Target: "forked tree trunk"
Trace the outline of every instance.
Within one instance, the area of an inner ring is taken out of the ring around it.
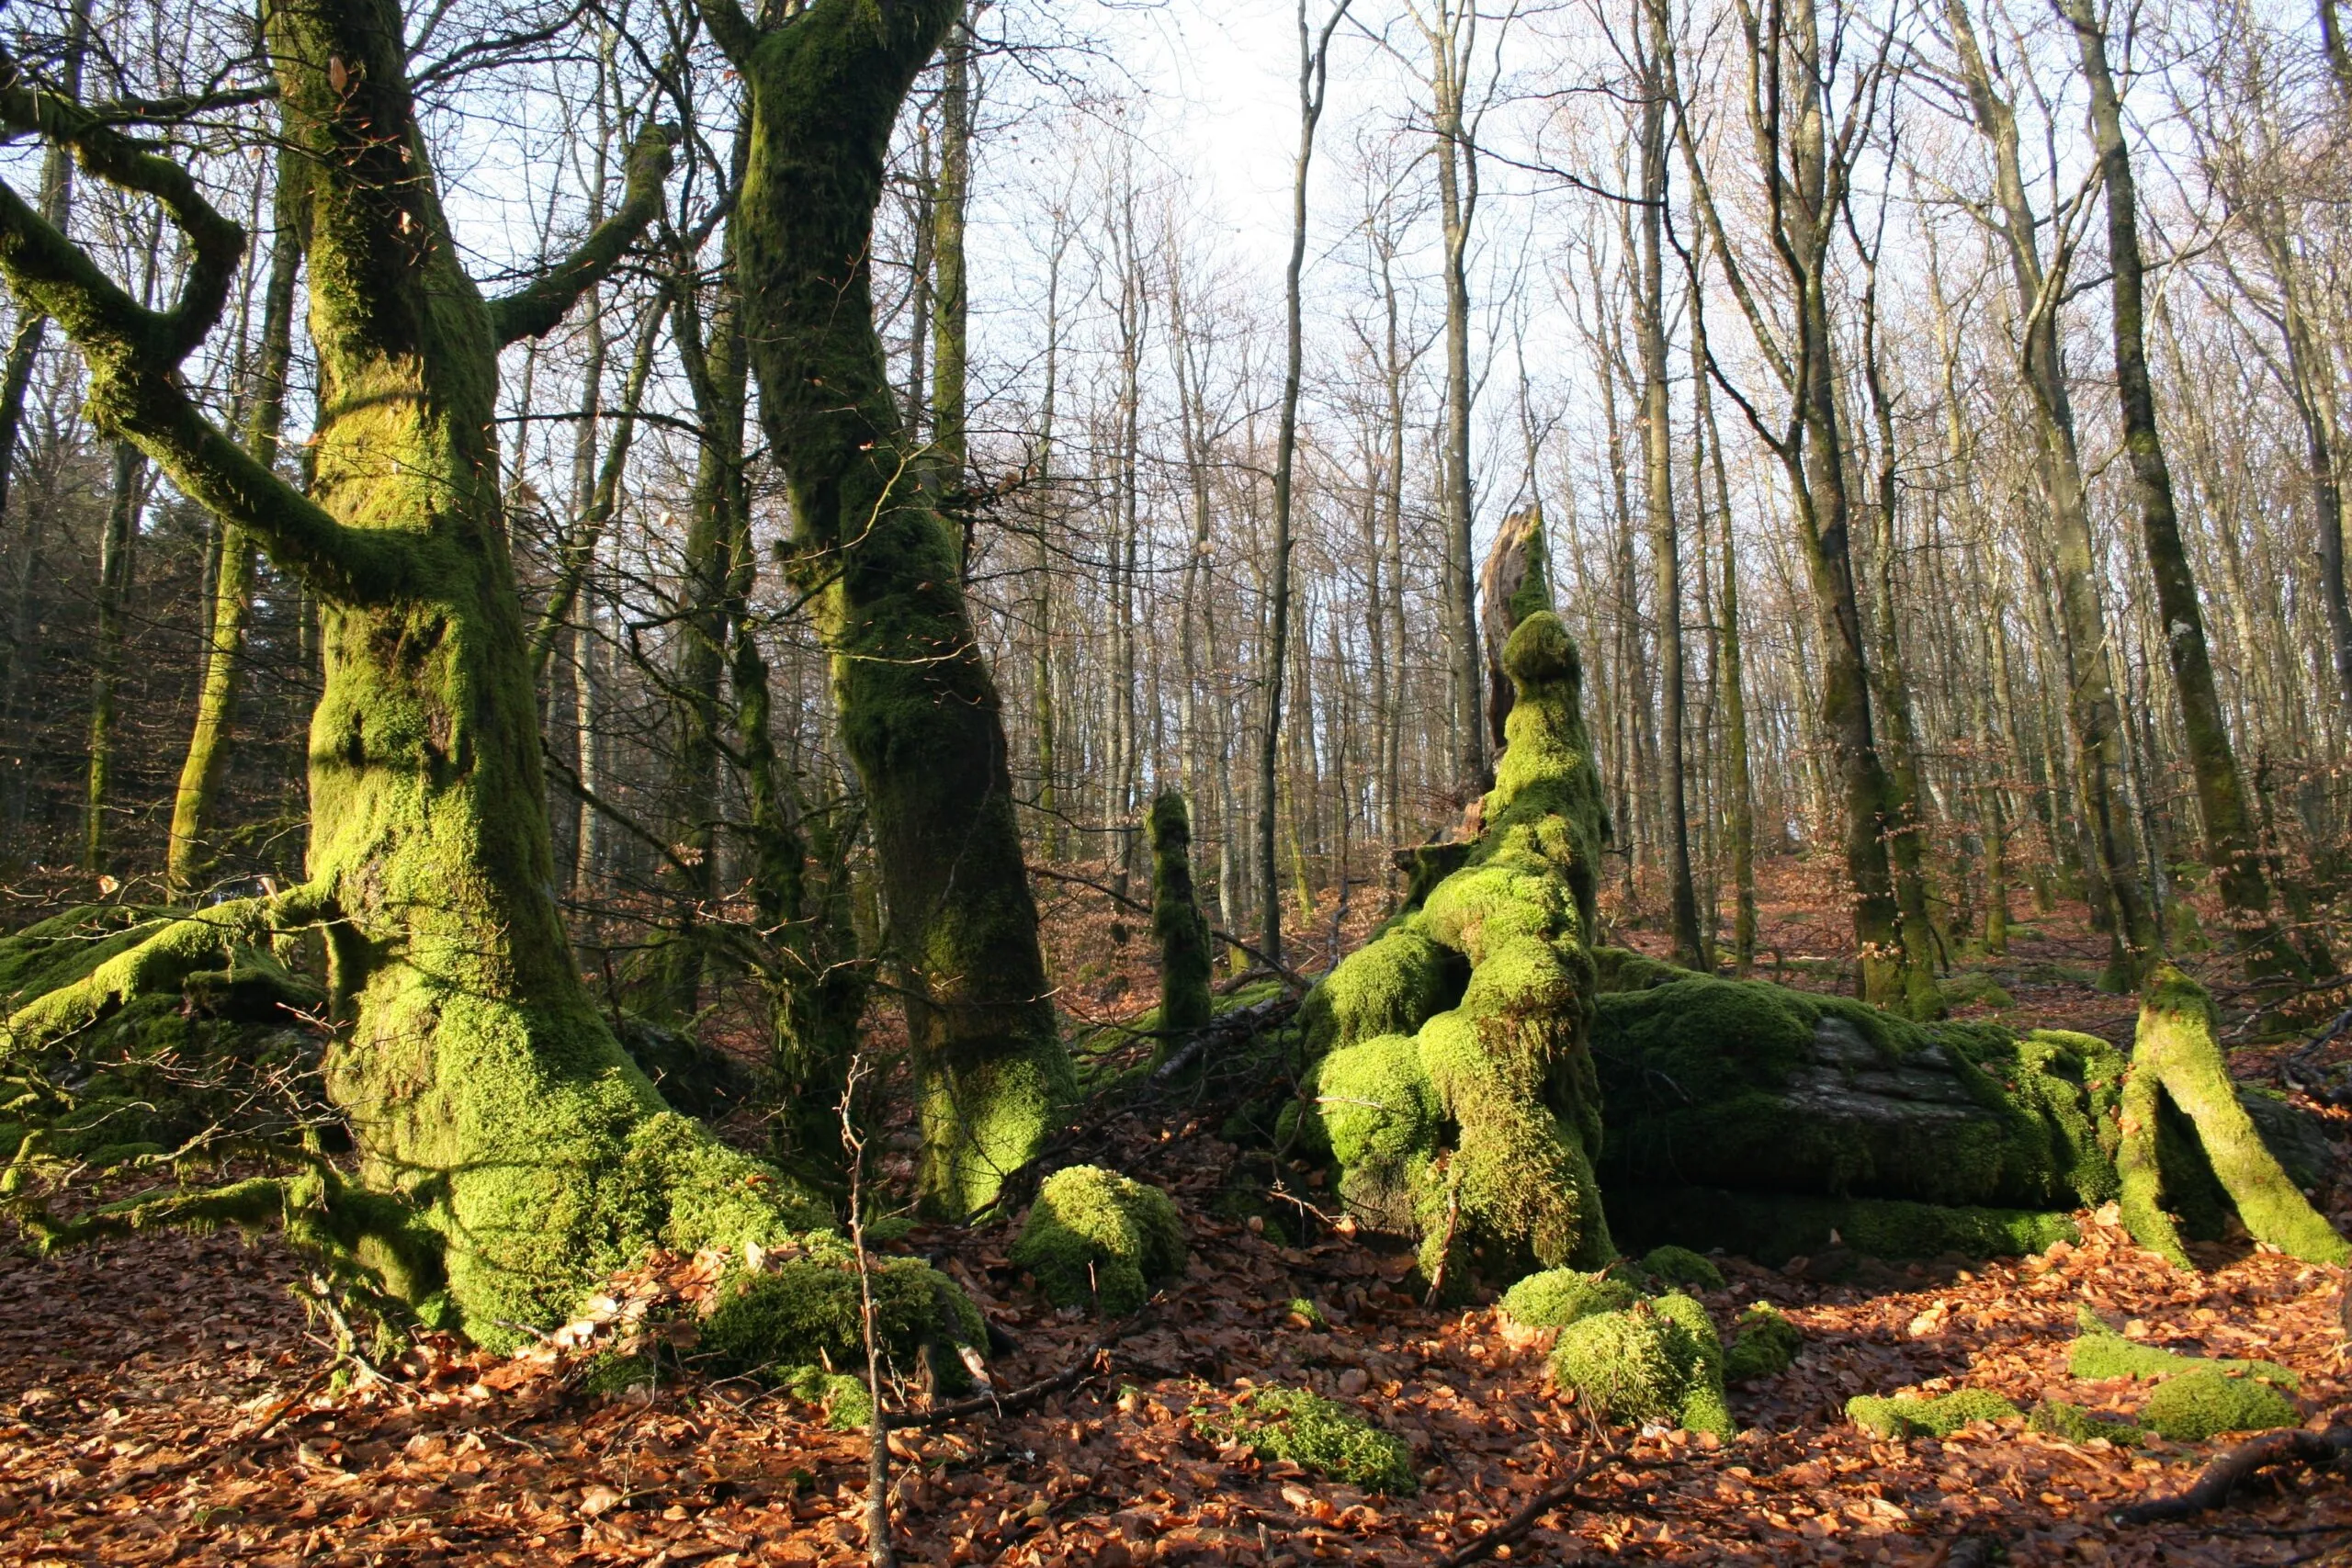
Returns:
[[[902,968],[925,1146],[920,1179],[926,1202],[945,1213],[967,1214],[992,1201],[1003,1176],[1033,1155],[1071,1089],[1071,1070],[1056,1032],[1015,816],[999,699],[959,590],[960,540],[922,482],[922,463],[892,395],[871,306],[870,241],[889,134],[909,86],[956,17],[956,0],[820,0],[763,33],[729,0],[704,0],[703,15],[745,79],[751,104],[750,155],[733,223],[752,364],[769,443],[785,472],[795,525],[789,564],[811,602],[831,660],[844,744],[864,784],[888,912],[890,949]]]

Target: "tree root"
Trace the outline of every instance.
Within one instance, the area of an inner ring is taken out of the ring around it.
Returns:
[[[2274,1431],[2261,1435],[2211,1461],[2186,1491],[2173,1496],[2152,1499],[2117,1510],[2112,1517],[2120,1525],[2139,1525],[2186,1518],[2222,1506],[2237,1487],[2261,1470],[2271,1465],[2298,1462],[2317,1467],[2340,1463],[2352,1450],[2352,1425],[2339,1423],[2319,1432],[2305,1428]]]
[[[1504,1523],[1462,1545],[1440,1560],[1440,1568],[1457,1568],[1482,1560],[1505,1545],[1512,1544],[1530,1531],[1542,1516],[1573,1499],[1576,1490],[1593,1467],[1589,1449],[1565,1478],[1540,1493]]]

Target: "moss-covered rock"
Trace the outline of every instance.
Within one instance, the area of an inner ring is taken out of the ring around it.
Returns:
[[[1674,1286],[1690,1286],[1706,1290],[1716,1290],[1724,1287],[1724,1280],[1721,1270],[1708,1258],[1687,1247],[1667,1243],[1651,1249],[1641,1259],[1641,1267],[1654,1278]]]
[[[1623,1280],[1605,1275],[1562,1269],[1543,1271],[1520,1280],[1506,1292],[1498,1303],[1501,1311],[1514,1322],[1530,1329],[1561,1328],[1589,1315],[1629,1308],[1638,1298],[1637,1292]]]
[[[1857,1396],[1848,1401],[1847,1415],[1859,1425],[1883,1438],[1905,1438],[1915,1436],[1947,1437],[1973,1422],[2015,1419],[2021,1414],[2010,1401],[1988,1390],[1967,1389],[1935,1397],[1903,1395],[1894,1397]]]
[[[1734,1339],[1724,1357],[1724,1382],[1735,1386],[1776,1376],[1788,1370],[1804,1346],[1804,1332],[1769,1303],[1758,1302],[1741,1313],[1734,1326]]]
[[[1162,1190],[1095,1166],[1068,1168],[1046,1178],[1010,1255],[1012,1261],[1034,1275],[1050,1300],[1062,1306],[1098,1303],[1104,1314],[1120,1316],[1143,1305],[1155,1282],[1181,1274],[1187,1258],[1182,1224],[1172,1202]]]
[[[1634,1243],[1672,1239],[1691,1247],[1715,1249],[1776,1267],[1798,1257],[1818,1259],[1841,1254],[1900,1260],[1955,1254],[1978,1258],[2032,1255],[2058,1240],[2079,1240],[2078,1227],[2068,1213],[1863,1198],[1836,1199],[1724,1189],[1612,1185],[1609,1190],[1612,1223],[1617,1231]]]
[[[763,1271],[741,1273],[723,1286],[717,1304],[701,1322],[693,1357],[695,1366],[722,1376],[786,1377],[793,1369],[811,1365],[864,1366],[863,1287],[847,1244],[824,1236],[808,1256],[770,1263]],[[946,1277],[912,1258],[873,1259],[870,1275],[878,1341],[890,1359],[905,1373],[926,1362],[938,1387],[960,1390],[969,1379],[956,1348],[985,1344],[986,1328],[977,1308]]]
[[[2292,1402],[2269,1383],[2259,1379],[2236,1377],[2216,1367],[2207,1367],[2165,1379],[2151,1394],[2141,1414],[2143,1424],[2171,1441],[2200,1441],[2223,1432],[2264,1430],[2298,1425],[2300,1417]]]
[[[1577,1318],[1563,1327],[1549,1361],[1555,1382],[1575,1392],[1580,1403],[1604,1419],[1625,1424],[1662,1423],[1728,1438],[1734,1431],[1724,1396],[1724,1357],[1718,1336],[1702,1305],[1689,1296],[1672,1294]]]
[[[1402,1438],[1378,1428],[1354,1409],[1300,1387],[1267,1385],[1242,1393],[1226,1414],[1197,1408],[1192,1415],[1196,1429],[1219,1443],[1243,1442],[1261,1459],[1287,1461],[1321,1475],[1371,1492],[1400,1496],[1417,1489],[1409,1448]]]
[[[2103,1439],[2120,1447],[2137,1447],[2145,1441],[2145,1431],[2135,1420],[2097,1413],[2064,1402],[2046,1401],[2037,1404],[2028,1415],[2029,1429],[2079,1444]]]

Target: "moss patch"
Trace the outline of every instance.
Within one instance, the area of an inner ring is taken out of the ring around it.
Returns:
[[[1674,1240],[1694,1248],[1714,1248],[1775,1267],[1799,1256],[1818,1259],[1841,1253],[1892,1259],[1930,1258],[1951,1252],[1974,1258],[2030,1255],[2058,1240],[2079,1240],[2079,1230],[2068,1213],[1922,1203],[1894,1200],[1816,1198],[1721,1189],[1612,1185],[1608,1191],[1614,1227],[1633,1240]]]
[[[1724,1357],[1724,1379],[1727,1384],[1736,1385],[1779,1375],[1792,1366],[1804,1343],[1804,1332],[1769,1303],[1758,1302],[1741,1313],[1735,1325],[1734,1339]]]
[[[1261,1459],[1288,1461],[1331,1479],[1372,1492],[1398,1495],[1417,1489],[1409,1449],[1403,1439],[1374,1426],[1352,1408],[1298,1387],[1270,1385],[1243,1393],[1224,1416],[1196,1408],[1192,1414],[1195,1427],[1218,1443],[1244,1442]]]
[[[1619,1279],[1566,1269],[1542,1271],[1516,1281],[1499,1301],[1500,1310],[1517,1323],[1532,1328],[1558,1328],[1600,1313],[1620,1311],[1632,1306],[1638,1298],[1635,1290]]]
[[[1603,1419],[1627,1424],[1666,1423],[1728,1438],[1734,1431],[1724,1399],[1724,1358],[1719,1338],[1702,1305],[1688,1296],[1671,1294],[1626,1308],[1583,1316],[1564,1326],[1549,1364],[1555,1381]]]
[[[2145,1426],[2174,1441],[2200,1441],[2223,1432],[2264,1430],[2298,1425],[2300,1417],[2294,1404],[2281,1392],[2259,1379],[2235,1377],[2213,1366],[2169,1378],[2153,1392],[2141,1415]]]
[[[1187,1255],[1182,1225],[1172,1201],[1159,1190],[1098,1167],[1067,1168],[1047,1178],[1009,1256],[1015,1264],[1034,1274],[1050,1300],[1061,1306],[1098,1303],[1106,1315],[1125,1315],[1144,1304],[1155,1282],[1182,1273]]]
[[[2100,1438],[2120,1447],[2137,1447],[2145,1441],[2144,1428],[2131,1419],[2099,1414],[2064,1402],[2045,1401],[2035,1405],[2027,1417],[2030,1429],[2081,1445]]]
[[[813,1364],[864,1365],[861,1283],[846,1247],[835,1239],[825,1255],[789,1259],[763,1272],[741,1276],[725,1287],[718,1305],[703,1320],[694,1357],[695,1364],[720,1375],[784,1377],[791,1369]],[[871,1276],[878,1338],[887,1354],[908,1371],[924,1358],[943,1387],[961,1388],[968,1376],[953,1347],[984,1343],[985,1326],[977,1310],[946,1277],[912,1259],[878,1259]]]
[[[2290,1390],[2300,1387],[2298,1375],[2288,1368],[2264,1360],[2199,1358],[2137,1341],[2103,1330],[2083,1333],[2074,1341],[2068,1367],[2072,1375],[2088,1382],[2127,1377],[2154,1382],[2198,1371],[2219,1371],[2245,1375]]]
[[[2013,1419],[2021,1414],[2010,1401],[1990,1391],[1971,1389],[1929,1398],[1906,1395],[1894,1397],[1857,1396],[1848,1401],[1847,1415],[1859,1425],[1881,1437],[1896,1438],[1916,1436],[1948,1437],[1972,1422]]]
[[[1641,1265],[1651,1276],[1670,1285],[1694,1287],[1706,1290],[1723,1289],[1725,1280],[1719,1269],[1706,1258],[1687,1247],[1668,1244],[1655,1247],[1643,1257]]]

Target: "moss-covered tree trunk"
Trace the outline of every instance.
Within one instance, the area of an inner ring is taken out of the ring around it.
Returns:
[[[118,690],[122,672],[128,601],[146,468],[145,456],[130,442],[117,442],[113,447],[108,507],[101,536],[96,592],[96,643],[91,663],[82,869],[94,874],[106,873],[111,857],[107,817],[112,799]]]
[[[189,897],[204,878],[216,854],[211,837],[220,795],[228,773],[252,603],[255,551],[253,540],[242,530],[222,521],[210,622],[209,646],[198,693],[195,724],[176,789],[167,852],[166,881],[175,896]],[[275,468],[283,423],[293,333],[292,317],[300,264],[300,163],[281,150],[277,164],[274,205],[276,235],[263,304],[262,334],[253,377],[253,400],[244,437],[247,449],[265,468]]]
[[[498,1343],[571,1307],[582,1284],[655,1244],[730,1246],[813,1219],[764,1171],[668,1110],[620,1049],[572,967],[556,905],[537,728],[520,604],[507,555],[492,430],[499,346],[546,331],[616,261],[658,206],[667,138],[640,136],[623,209],[546,277],[490,303],[459,267],[404,75],[400,10],[392,0],[276,0],[266,16],[289,143],[311,169],[302,193],[321,404],[312,494],[289,487],[198,413],[173,374],[216,321],[244,235],[206,204],[185,172],[58,103],[0,88],[0,118],[75,143],[86,169],[161,203],[186,236],[190,261],[179,299],[161,312],[142,309],[23,203],[0,187],[0,265],[13,289],[56,318],[88,361],[93,414],[158,460],[187,495],[250,534],[318,598],[326,682],[311,726],[310,884],[293,895],[192,915],[10,1021],[19,1046],[57,1033],[278,923],[322,923],[343,1028],[328,1054],[327,1084],[356,1133],[367,1183],[404,1196],[444,1242],[447,1300],[476,1336]],[[410,1268],[396,1283],[414,1298],[438,1283]]]
[[[888,138],[906,91],[956,14],[954,0],[819,0],[771,29],[757,32],[732,0],[704,0],[704,17],[744,78],[750,96],[749,160],[733,222],[746,329],[764,425],[792,498],[791,570],[812,601],[831,663],[845,748],[861,775],[888,911],[889,947],[902,968],[925,1142],[921,1180],[928,1202],[945,1213],[967,1213],[992,1200],[1002,1177],[1035,1151],[1072,1082],[1056,1031],[1017,829],[999,699],[959,591],[960,540],[923,482],[923,463],[892,395],[872,312],[869,250]]]
[[[1196,898],[1190,858],[1192,833],[1186,800],[1182,794],[1170,790],[1155,800],[1148,823],[1154,870],[1153,928],[1159,952],[1160,1044],[1155,1055],[1164,1055],[1170,1045],[1209,1021],[1213,1011],[1210,986],[1213,960],[1208,928]]]

